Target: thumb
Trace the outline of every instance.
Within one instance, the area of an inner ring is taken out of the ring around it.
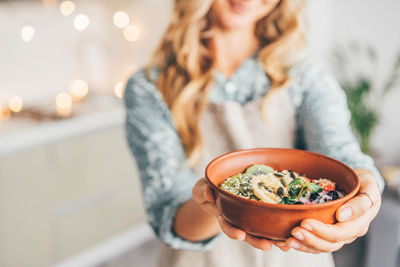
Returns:
[[[337,210],[336,215],[338,221],[341,222],[347,221],[361,216],[371,208],[375,204],[378,199],[380,199],[380,195],[379,190],[375,182],[371,181],[363,181],[360,188],[359,194],[347,202]],[[365,192],[366,194],[361,193]]]
[[[211,188],[205,179],[206,178],[202,178],[196,183],[192,190],[192,196],[195,201],[199,204],[201,204],[207,201],[209,202],[213,202],[214,200],[214,196],[213,192]]]

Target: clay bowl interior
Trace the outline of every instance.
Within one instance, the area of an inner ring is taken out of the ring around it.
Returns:
[[[335,214],[337,208],[354,196],[359,190],[360,182],[358,177],[352,169],[343,163],[320,154],[294,149],[268,148],[257,148],[237,151],[222,155],[210,162],[206,169],[206,179],[214,190],[218,209],[227,221],[253,235],[275,240],[284,240],[290,236],[290,230],[299,224],[303,219],[310,218],[316,219],[326,223],[336,223]],[[277,170],[289,169],[299,173],[304,173],[310,178],[328,178],[335,182],[345,196],[337,200],[321,204],[297,205],[274,204],[245,199],[222,190],[219,185],[232,175],[240,173],[253,164],[266,164]]]

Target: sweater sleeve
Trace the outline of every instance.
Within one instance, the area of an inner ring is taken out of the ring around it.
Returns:
[[[198,178],[187,165],[184,151],[179,137],[174,126],[170,112],[155,85],[148,80],[143,69],[132,76],[128,82],[125,90],[126,122],[126,137],[130,148],[136,160],[140,173],[144,203],[146,208],[148,220],[158,238],[167,245],[175,249],[204,250],[211,248],[214,238],[199,242],[190,242],[178,236],[173,229],[174,218],[177,210],[184,202],[191,198],[192,188]]]
[[[324,154],[339,160],[347,164],[353,168],[362,168],[372,171],[382,192],[384,188],[384,182],[371,157],[363,153],[357,140],[353,134],[350,124],[351,115],[347,105],[346,95],[335,79],[321,69],[314,66],[309,66],[301,75],[301,85],[304,90],[302,102],[299,108],[299,127],[304,134],[305,149]]]

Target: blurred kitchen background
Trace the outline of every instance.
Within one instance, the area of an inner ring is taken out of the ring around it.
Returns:
[[[101,267],[154,266],[158,245],[146,221],[141,201],[139,179],[134,161],[127,148],[123,129],[124,111],[121,99],[126,79],[136,70],[145,64],[167,25],[172,6],[172,0],[78,0],[67,1],[46,0],[0,0],[0,267],[48,266],[59,267],[97,266]],[[365,151],[374,157],[387,182],[383,207],[381,213],[371,226],[367,237],[337,253],[336,260],[338,266],[399,267],[400,229],[400,84],[397,77],[400,73],[400,0],[309,0],[308,12],[309,24],[309,58],[333,72],[346,90],[353,115],[352,123]]]

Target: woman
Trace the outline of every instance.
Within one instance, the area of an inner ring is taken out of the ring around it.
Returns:
[[[126,129],[128,142],[140,168],[144,199],[150,223],[159,239],[165,244],[162,248],[159,262],[160,266],[245,266],[333,266],[332,254],[320,252],[332,252],[366,233],[370,222],[376,215],[380,206],[380,194],[378,184],[382,184],[382,179],[368,156],[362,154],[349,126],[349,114],[344,93],[329,75],[304,61],[301,57],[304,46],[304,25],[303,20],[304,0],[175,0],[174,12],[168,28],[148,67],[132,76],[127,85],[125,96],[127,111]],[[338,210],[337,214],[338,224],[327,225],[315,220],[304,220],[299,227],[293,228],[291,237],[284,242],[274,242],[252,236],[234,227],[220,217],[216,208],[213,194],[203,178],[205,166],[213,158],[223,153],[242,148],[273,147],[295,147],[322,153],[340,160],[355,168],[362,180],[361,193]]]

